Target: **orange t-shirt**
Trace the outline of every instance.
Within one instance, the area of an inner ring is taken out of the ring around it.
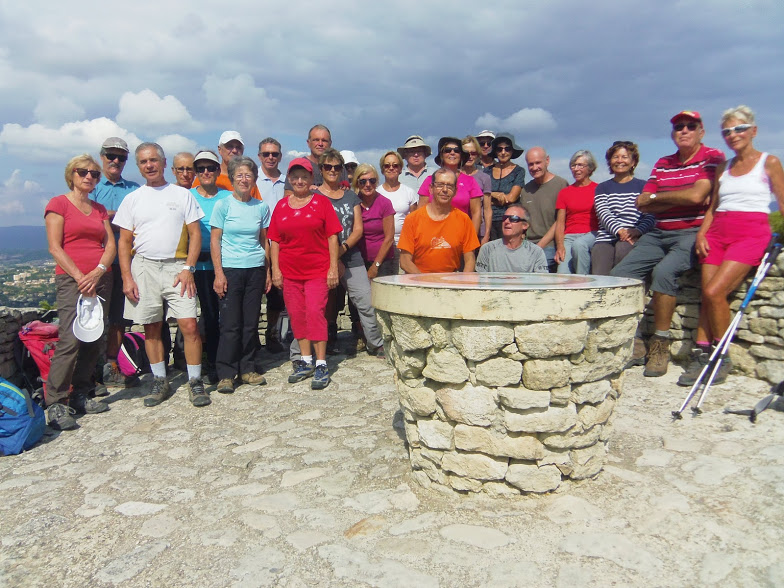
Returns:
[[[218,188],[227,190],[233,192],[233,186],[231,183],[227,174],[220,174],[216,181],[216,185]],[[252,197],[258,200],[262,200],[262,198],[257,185],[253,185],[251,191],[251,197]],[[194,181],[192,187],[194,188],[200,185],[198,177]]]
[[[454,272],[460,268],[464,252],[472,251],[480,247],[472,221],[463,211],[453,208],[443,221],[433,221],[427,211],[427,205],[409,214],[405,219],[397,247],[412,254],[415,265],[422,273]]]

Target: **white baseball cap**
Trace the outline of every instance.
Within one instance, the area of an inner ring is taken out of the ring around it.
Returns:
[[[219,145],[226,145],[229,141],[236,140],[240,142],[244,146],[244,142],[239,132],[235,131],[226,131],[221,134],[219,141]]]
[[[103,309],[101,302],[103,299],[97,296],[89,297],[80,294],[77,304],[76,315],[72,328],[75,336],[81,341],[87,343],[93,342],[99,339],[102,335],[104,330]]]

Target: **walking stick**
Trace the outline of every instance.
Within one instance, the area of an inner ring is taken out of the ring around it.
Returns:
[[[682,413],[692,400],[698,391],[702,388],[697,405],[691,409],[696,414],[701,414],[701,407],[709,389],[719,370],[722,363],[729,353],[729,346],[740,323],[743,314],[760,284],[781,251],[782,245],[778,243],[778,234],[773,234],[771,240],[759,265],[753,280],[734,318],[713,351],[707,364],[703,369],[678,410],[672,412],[673,419],[682,419]]]

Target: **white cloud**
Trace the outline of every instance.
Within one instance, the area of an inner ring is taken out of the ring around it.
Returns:
[[[167,95],[162,98],[150,89],[145,89],[138,93],[124,92],[119,101],[119,111],[116,118],[118,124],[131,128],[139,129],[151,132],[172,131],[195,131],[200,129],[201,125],[195,122],[185,106],[175,96]]]
[[[173,163],[173,158],[176,153],[181,152],[189,152],[195,154],[197,150],[197,144],[192,140],[179,134],[163,135],[155,140],[163,149],[169,163]]]
[[[71,121],[83,119],[85,114],[84,109],[65,96],[55,96],[49,95],[40,99],[33,112],[36,121],[47,126],[54,127]]]
[[[488,128],[497,132],[509,131],[518,133],[551,131],[557,128],[557,124],[552,114],[546,110],[538,107],[536,108],[524,108],[505,118],[500,118],[490,113],[486,113],[478,118],[474,123],[478,130]]]
[[[260,87],[256,87],[254,79],[248,74],[244,73],[236,76],[226,78],[214,75],[208,75],[201,87],[205,95],[207,106],[213,110],[220,111],[224,120],[238,126],[249,127],[254,130],[258,129],[262,123],[273,120],[278,100],[269,97],[266,90]]]
[[[21,169],[15,169],[6,180],[0,184],[0,225],[4,226],[18,224],[41,224],[45,204],[49,199],[41,185],[34,181],[24,179]]]
[[[102,143],[107,137],[116,136],[124,138],[132,149],[141,142],[138,137],[108,118],[103,117],[95,119],[66,123],[57,128],[52,128],[36,123],[27,127],[14,123],[6,123],[0,132],[0,145],[6,148],[10,153],[28,161],[39,159],[54,162],[63,162],[72,156],[84,152],[96,154],[99,150]]]

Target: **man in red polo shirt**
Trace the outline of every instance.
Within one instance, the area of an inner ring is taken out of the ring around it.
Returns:
[[[696,265],[695,238],[710,202],[716,167],[726,159],[721,151],[703,145],[704,130],[700,114],[695,111],[682,111],[671,118],[672,128],[671,136],[678,150],[673,154],[658,160],[636,204],[642,212],[656,214],[656,224],[654,229],[642,236],[632,250],[611,272],[612,276],[643,279],[650,273],[653,298],[655,333],[650,339],[644,376],[657,377],[666,374],[669,362],[670,326],[676,303],[677,281],[681,274]],[[635,341],[635,359],[641,359],[641,341]]]

